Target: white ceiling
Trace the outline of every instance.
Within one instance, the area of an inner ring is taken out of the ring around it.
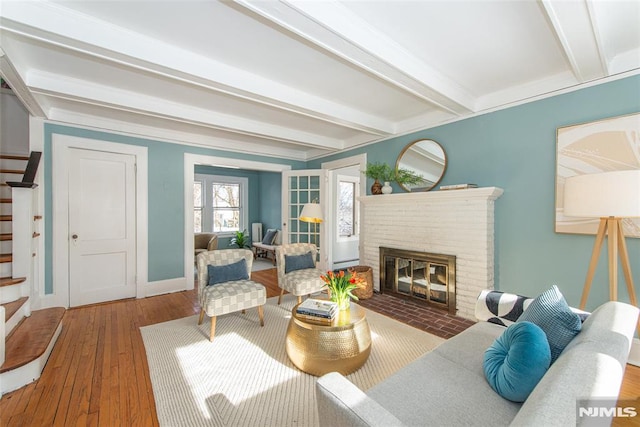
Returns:
[[[300,160],[306,160],[522,102],[600,80],[640,73],[640,1],[588,0],[328,1],[105,1],[0,1],[0,72],[33,115],[57,121],[136,134],[178,142]]]

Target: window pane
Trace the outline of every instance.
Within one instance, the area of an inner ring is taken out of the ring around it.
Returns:
[[[338,213],[338,226],[339,236],[350,236],[354,234],[354,205],[355,183],[340,181],[339,186]]]
[[[239,209],[214,209],[213,218],[214,229],[212,230],[215,232],[236,231],[240,231],[240,213]]]
[[[202,210],[198,209],[194,209],[194,232],[202,232]]]
[[[239,208],[240,204],[240,184],[224,184],[214,183],[212,187],[213,189],[213,208],[226,208],[230,207],[235,208]]]
[[[194,183],[194,207],[196,207],[201,208],[203,204],[202,201],[202,182],[196,181]]]

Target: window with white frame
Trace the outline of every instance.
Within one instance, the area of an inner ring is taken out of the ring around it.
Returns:
[[[358,204],[356,200],[359,195],[359,181],[357,177],[343,176],[338,176],[337,183],[337,236],[339,240],[347,238],[355,237],[359,234],[358,230],[357,215]]]
[[[194,224],[197,232],[198,230],[197,222],[200,217],[200,231],[220,233],[222,235],[231,235],[235,232],[247,229],[248,219],[248,179],[243,177],[222,176],[216,175],[196,174],[194,182]],[[198,206],[197,193],[201,197],[200,210]],[[200,182],[200,188],[197,187]]]

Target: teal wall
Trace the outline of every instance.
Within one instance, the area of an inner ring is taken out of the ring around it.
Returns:
[[[276,228],[281,220],[281,173],[256,171],[242,170],[199,165],[195,165],[195,173],[203,174],[242,177],[247,178],[249,187],[248,192],[249,203],[247,231],[251,234],[251,224],[257,222],[263,222],[263,230],[270,228]],[[230,243],[231,237],[219,239],[219,249],[232,247]]]
[[[52,293],[52,194],[51,190],[52,174],[51,154],[53,133],[146,147],[148,151],[148,281],[156,281],[175,278],[184,276],[184,154],[188,153],[290,165],[294,169],[303,169],[306,163],[259,156],[175,144],[159,141],[48,123],[44,125],[45,207],[45,293]]]
[[[417,139],[428,138],[438,141],[444,148],[448,157],[448,167],[441,185],[471,182],[483,186],[495,186],[505,189],[504,193],[496,202],[495,283],[497,289],[533,296],[537,295],[552,284],[558,285],[571,305],[578,306],[594,241],[594,236],[562,234],[554,233],[556,146],[556,128],[608,118],[640,111],[640,76],[635,76],[479,116],[380,142],[334,156],[318,159],[308,163],[308,168],[318,168],[322,162],[366,152],[369,162],[394,160],[405,145]],[[587,306],[588,310],[608,300],[608,284],[606,250],[603,251]],[[640,278],[640,239],[627,239],[631,266],[636,278],[636,294]],[[620,272],[619,300],[629,301],[623,277]],[[395,185],[394,192],[402,191]]]

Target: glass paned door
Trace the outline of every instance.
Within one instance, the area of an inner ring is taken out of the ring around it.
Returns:
[[[283,243],[313,243],[319,248],[320,260],[323,260],[322,237],[322,223],[317,224],[305,222],[299,219],[300,214],[305,204],[310,203],[318,203],[322,206],[324,202],[322,198],[325,179],[323,170],[296,170],[283,172],[283,205],[282,209],[283,215]]]

